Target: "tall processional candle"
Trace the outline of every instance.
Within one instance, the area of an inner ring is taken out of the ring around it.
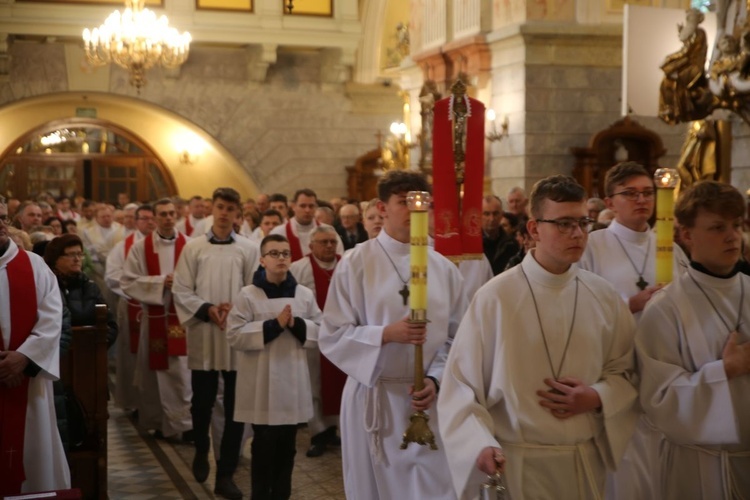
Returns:
[[[677,170],[669,168],[661,168],[656,170],[654,177],[656,189],[656,278],[657,284],[665,284],[672,281],[673,267],[674,221],[674,197],[675,189],[679,181],[679,174]]]
[[[417,191],[410,191],[407,195],[407,202],[410,212],[410,279],[409,302],[410,311],[409,322],[427,324],[427,297],[428,237],[428,210],[432,200],[429,192]],[[404,434],[401,449],[406,449],[409,443],[413,442],[422,445],[429,444],[432,449],[437,449],[434,435],[429,428],[428,423],[429,417],[424,411],[418,411],[410,416],[410,424]],[[414,392],[418,392],[424,389],[424,370],[422,345],[415,345],[414,368]]]

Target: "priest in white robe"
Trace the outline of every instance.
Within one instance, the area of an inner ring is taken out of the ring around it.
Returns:
[[[192,429],[192,418],[190,412],[192,393],[184,330],[179,324],[173,302],[172,288],[175,266],[186,243],[187,238],[175,230],[176,210],[170,199],[161,199],[152,206],[157,229],[133,245],[125,263],[121,279],[122,290],[127,296],[141,302],[142,310],[135,382],[142,393],[150,387],[158,387],[160,405],[156,408],[139,406],[139,425],[147,429],[156,429],[167,437],[182,434]],[[150,422],[145,414],[159,409],[155,423]]]
[[[177,222],[175,228],[179,232],[188,236],[192,237],[204,234],[210,227],[210,220],[207,225],[207,218],[204,210],[203,199],[199,196],[193,196],[188,203],[188,215]]]
[[[406,193],[411,190],[428,191],[428,185],[419,173],[392,170],[381,179],[378,186],[380,210],[384,217],[384,228],[376,238],[358,245],[341,259],[334,274],[326,303],[319,341],[320,351],[348,376],[343,395],[340,415],[344,484],[347,497],[366,500],[406,498],[455,499],[455,494],[451,488],[446,453],[450,449],[437,434],[439,416],[434,409],[434,398],[440,400],[439,385],[450,344],[466,305],[462,280],[456,266],[432,249],[428,253],[428,322],[426,326],[408,323],[407,293],[410,274],[409,211],[405,201]],[[403,434],[415,409],[427,410],[430,418],[429,424],[436,435],[437,450],[413,444],[404,450],[400,449]],[[425,373],[425,389],[412,394],[414,379],[414,351],[410,344],[422,344]]]
[[[124,409],[135,409],[140,397],[134,379],[138,339],[140,335],[140,318],[141,308],[140,303],[128,297],[121,289],[120,282],[125,261],[130,250],[135,243],[153,231],[154,227],[153,207],[149,205],[142,205],[135,211],[135,219],[136,231],[114,246],[107,257],[105,275],[105,281],[111,292],[117,295],[117,321],[119,332],[116,342],[115,365],[115,384],[114,399],[117,406]],[[147,388],[152,394],[150,401],[158,400],[158,393],[155,385]]]
[[[315,192],[309,189],[300,189],[294,194],[293,204],[294,216],[281,225],[274,228],[270,234],[278,234],[286,237],[289,241],[292,253],[292,258],[293,262],[298,260],[310,253],[310,241],[312,230],[316,227],[320,225],[314,218],[315,211],[317,207],[317,196]],[[337,235],[338,241],[336,251],[337,255],[343,255],[344,251],[344,247]]]
[[[750,342],[750,310],[746,293],[750,293],[750,277],[739,272],[743,218],[746,208],[744,197],[732,186],[711,181],[697,183],[683,193],[675,208],[675,215],[681,227],[682,238],[690,250],[691,266],[648,305],[638,326],[636,345],[640,375],[640,400],[645,412],[666,437],[660,454],[663,485],[658,497],[667,500],[713,499],[720,500],[750,498]]]
[[[438,408],[441,435],[447,449],[455,491],[462,498],[477,498],[482,480],[504,467],[508,492],[514,500],[548,498],[577,500],[603,497],[606,470],[615,468],[631,435],[636,417],[633,407],[638,395],[632,383],[634,319],[612,287],[601,278],[574,265],[582,254],[592,221],[586,217],[585,192],[571,177],[555,176],[537,182],[531,195],[532,218],[527,225],[537,247],[527,253],[522,263],[494,278],[477,292],[458,330],[444,374]]]
[[[9,222],[6,204],[0,204],[0,458],[0,496],[49,490],[70,488],[70,473],[56,421],[52,382],[59,379],[59,346],[62,324],[62,297],[55,277],[44,261],[38,256],[18,248],[8,235]]]
[[[239,193],[231,188],[218,188],[213,195],[213,225],[205,235],[194,238],[185,246],[175,272],[172,290],[180,320],[187,330],[188,367],[192,370],[192,384],[193,390],[192,409],[196,454],[193,463],[193,475],[200,482],[206,481],[209,471],[208,455],[210,444],[208,436],[212,409],[215,404],[220,374],[224,382],[225,425],[220,445],[220,458],[217,468],[215,492],[229,498],[241,498],[242,494],[233,481],[232,477],[237,466],[244,425],[233,420],[236,377],[236,355],[227,342],[225,331],[227,316],[242,287],[250,285],[259,261],[259,246],[250,239],[238,236],[233,230],[233,223],[241,205]]]

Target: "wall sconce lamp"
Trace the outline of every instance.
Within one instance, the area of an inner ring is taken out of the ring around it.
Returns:
[[[179,154],[179,163],[186,165],[190,165],[195,164],[199,160],[200,156],[197,152],[193,152],[186,149]]]
[[[487,121],[491,123],[491,131],[486,135],[486,139],[492,142],[499,141],[508,136],[509,120],[507,114],[503,119],[503,120],[500,124],[500,131],[498,131],[496,119],[496,112],[492,109],[486,109],[486,117]]]

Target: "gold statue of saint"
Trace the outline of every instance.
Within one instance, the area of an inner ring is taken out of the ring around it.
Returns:
[[[451,111],[453,122],[453,147],[456,177],[456,181],[459,188],[463,184],[465,175],[466,124],[468,111],[466,96],[466,85],[461,79],[457,79],[450,89],[453,96],[453,103]]]
[[[686,23],[678,25],[679,38],[684,43],[681,49],[667,57],[661,67],[664,73],[660,89],[659,117],[666,122],[672,124],[700,119],[706,117],[714,108],[714,98],[709,89],[705,73],[705,66],[707,50],[707,41],[705,31],[698,26],[704,21],[704,14],[696,9],[688,9],[686,13]]]

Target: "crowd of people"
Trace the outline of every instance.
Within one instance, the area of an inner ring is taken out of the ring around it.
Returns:
[[[656,237],[651,226],[655,197],[653,181],[642,165],[620,163],[607,171],[605,199],[587,199],[583,188],[569,176],[551,176],[536,183],[529,195],[515,187],[504,197],[484,196],[482,205],[483,257],[454,264],[432,249],[428,250],[428,324],[409,321],[410,219],[406,193],[431,190],[422,174],[391,170],[378,181],[378,198],[365,202],[336,198],[325,203],[310,189],[243,199],[234,188],[218,187],[210,198],[168,198],[137,204],[122,193],[115,204],[41,195],[34,201],[0,201],[0,474],[0,495],[65,488],[71,484],[65,453],[77,443],[54,403],[60,356],[70,341],[70,326],[93,324],[95,304],[109,305],[109,341],[115,361],[115,402],[156,438],[174,438],[194,443],[192,474],[204,483],[215,466],[215,495],[231,499],[243,497],[233,478],[244,441],[251,439],[251,498],[290,499],[298,426],[306,423],[311,437],[307,457],[320,457],[332,446],[341,446],[345,492],[348,499],[475,498],[486,476],[500,473],[512,498],[627,499],[698,498],[732,499],[750,497],[750,330],[745,289],[750,285],[744,240],[746,201],[734,187],[709,180],[683,190],[675,208],[674,282],[656,283]],[[413,444],[401,450],[401,437],[413,411],[428,411],[438,450]],[[415,390],[413,345],[422,345],[425,376],[423,388]],[[612,221],[597,225],[608,210]]]

